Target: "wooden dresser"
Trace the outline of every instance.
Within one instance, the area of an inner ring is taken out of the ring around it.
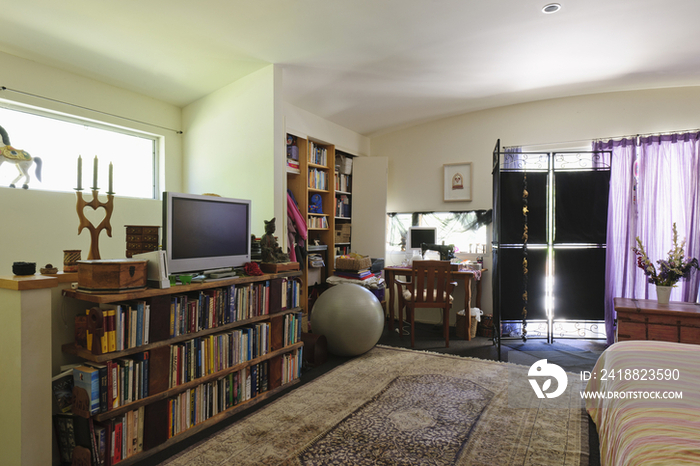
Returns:
[[[616,341],[635,340],[654,340],[696,344],[700,344],[700,304],[680,302],[671,302],[667,304],[658,304],[656,300],[651,300],[624,298],[614,298],[614,306],[617,313],[617,330]]]

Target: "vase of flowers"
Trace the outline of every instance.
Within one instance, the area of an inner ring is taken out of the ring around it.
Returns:
[[[668,258],[665,260],[657,260],[658,270],[648,257],[640,238],[636,237],[637,247],[632,248],[637,257],[637,264],[644,272],[647,278],[648,283],[656,285],[657,297],[658,304],[668,304],[671,291],[678,281],[683,278],[688,278],[694,268],[700,268],[697,258],[690,259],[685,257],[684,253],[685,239],[679,245],[676,224],[673,222],[673,247],[668,253]]]

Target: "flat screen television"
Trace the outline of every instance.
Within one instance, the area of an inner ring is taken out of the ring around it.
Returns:
[[[427,227],[413,226],[408,228],[406,246],[407,250],[421,250],[421,243],[432,244],[437,244],[437,227]]]
[[[251,260],[251,200],[246,200],[212,196],[169,192],[163,192],[163,248],[166,252],[169,273],[192,272],[201,272],[226,268],[240,267]]]

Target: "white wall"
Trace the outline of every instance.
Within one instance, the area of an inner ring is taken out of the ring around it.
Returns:
[[[580,141],[585,147],[592,138],[604,138],[651,132],[662,132],[700,128],[700,87],[691,87],[602,94],[535,102],[465,114],[378,136],[371,138],[371,152],[373,156],[387,156],[389,160],[389,179],[387,211],[398,212],[488,209],[492,207],[492,184],[491,180],[492,152],[497,140],[504,146],[522,145],[527,146],[548,143],[559,143],[570,146],[572,141]],[[442,202],[442,164],[472,161],[474,181],[472,202]],[[490,277],[487,272],[484,283],[482,306],[487,314],[492,312]],[[485,258],[485,266],[490,268],[490,249]]]
[[[367,137],[324,119],[286,102],[284,108],[285,124],[287,132],[303,138],[310,138],[334,145],[336,149],[358,156],[366,156],[370,155],[370,139]]]
[[[36,106],[119,126],[128,126],[135,129],[162,136],[162,153],[163,169],[161,187],[174,190],[181,190],[181,136],[172,131],[160,129],[156,125],[179,130],[181,113],[178,107],[83,77],[0,52],[0,84],[8,88],[53,99],[49,101],[8,91],[0,91],[0,99]],[[79,237],[75,194],[48,191],[15,189],[0,187],[0,236],[4,238],[0,253],[0,275],[12,275],[12,262],[19,261],[37,262],[37,270],[48,262],[61,267],[64,249],[81,249],[85,260],[90,246],[89,232],[85,229]],[[100,250],[102,258],[124,258],[126,249],[124,224],[161,224],[161,209],[159,201],[119,197],[119,193],[115,196],[111,238],[103,231],[100,237]],[[103,210],[99,209],[95,216],[89,207],[85,212],[90,219],[103,218]],[[134,123],[105,113],[141,121],[151,124]],[[92,111],[56,102],[61,101],[97,111]],[[14,170],[11,166],[3,165],[0,170]],[[45,161],[51,154],[40,154]]]
[[[193,194],[214,193],[226,197],[252,199],[252,233],[262,237],[264,233],[264,221],[276,216],[275,203],[275,163],[282,155],[275,155],[275,151],[284,151],[283,146],[275,142],[275,67],[270,65],[239,80],[183,108],[183,125],[185,133],[183,146],[184,160],[184,190]],[[278,233],[282,231],[277,221]],[[278,139],[285,137],[278,134]]]

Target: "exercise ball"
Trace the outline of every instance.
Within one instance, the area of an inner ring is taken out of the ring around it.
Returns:
[[[313,333],[325,335],[327,340],[328,352],[338,356],[355,356],[365,353],[375,346],[382,334],[384,323],[384,314],[381,304],[375,295],[365,287],[354,284],[340,284],[331,287],[320,295],[313,306],[311,314],[311,326]]]

